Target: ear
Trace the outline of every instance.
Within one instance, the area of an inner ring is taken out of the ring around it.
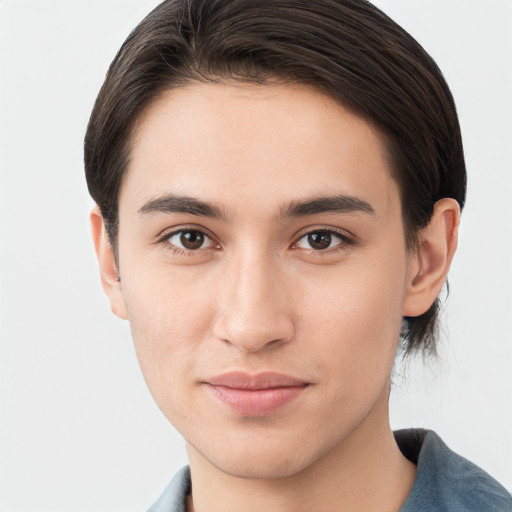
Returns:
[[[445,198],[438,201],[435,205],[433,216],[428,225],[420,231],[417,247],[410,257],[406,291],[403,312],[403,316],[415,317],[425,313],[430,307],[440,292],[445,282],[457,245],[460,216],[460,207],[456,200],[449,198]]]
[[[99,264],[102,286],[110,302],[113,313],[123,319],[127,319],[128,317],[117,266],[113,252],[99,207],[95,206],[91,212],[90,217],[93,239]]]

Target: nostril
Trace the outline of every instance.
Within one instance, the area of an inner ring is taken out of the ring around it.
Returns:
[[[260,324],[259,328],[251,328],[247,323],[239,322],[230,322],[226,319],[217,323],[214,329],[214,333],[215,337],[224,343],[232,346],[246,353],[255,352],[272,349],[289,342],[293,337],[293,325],[289,319],[282,318],[274,322],[270,321]]]

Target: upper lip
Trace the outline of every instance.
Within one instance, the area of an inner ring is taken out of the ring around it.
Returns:
[[[213,386],[221,386],[235,389],[250,390],[259,390],[275,388],[308,386],[308,382],[288,375],[272,372],[263,372],[254,374],[238,371],[234,371],[210,378],[204,382]]]

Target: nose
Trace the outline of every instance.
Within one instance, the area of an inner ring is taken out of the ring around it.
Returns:
[[[216,338],[236,347],[242,352],[251,353],[273,348],[290,341],[294,335],[294,324],[291,312],[291,305],[287,297],[286,279],[278,264],[258,254],[253,254],[236,258],[226,267],[223,285],[218,297],[220,301],[217,318],[214,325],[213,333]]]

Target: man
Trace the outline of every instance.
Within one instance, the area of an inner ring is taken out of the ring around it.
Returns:
[[[136,350],[146,381],[159,407],[186,439],[191,468],[179,473],[151,511],[278,510],[511,510],[512,498],[500,485],[475,466],[450,451],[434,433],[417,430],[393,434],[389,425],[388,404],[391,371],[400,338],[407,352],[434,352],[438,301],[456,247],[460,210],[464,205],[466,176],[459,128],[451,94],[435,63],[409,35],[373,6],[361,0],[302,2],[290,0],[186,0],[162,2],[132,33],[113,62],[94,109],[84,144],[88,187],[98,206],[90,215],[103,284],[115,314],[130,321]]]

